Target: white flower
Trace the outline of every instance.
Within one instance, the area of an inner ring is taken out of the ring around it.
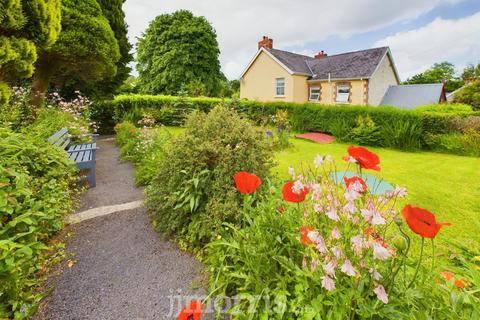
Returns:
[[[340,219],[340,218],[337,213],[336,209],[333,207],[331,207],[326,213],[327,217],[334,221],[339,221]]]
[[[314,203],[313,208],[316,213],[322,212],[323,211],[323,207],[322,205],[318,203]]]
[[[388,296],[383,285],[379,285],[374,289],[374,293],[378,296],[376,297],[381,301],[386,304],[388,303]]]
[[[291,179],[295,179],[295,171],[293,167],[289,167],[288,170],[289,175],[293,178]]]
[[[314,160],[314,163],[317,168],[321,166],[324,162],[324,157],[320,155],[317,155]]]
[[[341,238],[341,234],[338,228],[336,227],[332,230],[330,238],[331,237],[333,239],[339,239]]]
[[[374,258],[383,261],[388,260],[391,256],[391,255],[390,251],[385,248],[380,244],[378,243],[374,243],[373,246],[373,252]]]
[[[369,271],[370,274],[373,279],[378,281],[380,280],[382,276],[381,275],[376,269],[372,268],[370,268]]]
[[[386,220],[382,217],[380,213],[376,211],[374,211],[373,214],[371,221],[371,224],[374,225],[382,225],[386,223]]]
[[[341,268],[341,271],[349,276],[354,276],[356,275],[356,271],[354,267],[352,265],[350,261],[351,260],[346,259],[344,263]]]
[[[323,276],[322,279],[321,284],[323,288],[324,288],[328,291],[333,291],[331,290],[335,289],[335,283],[332,278],[331,278],[328,276]]]
[[[335,274],[336,262],[333,260],[327,263],[327,264],[323,266],[323,268],[328,275],[331,276],[335,276]]]
[[[316,246],[316,249],[321,253],[327,253],[328,251],[327,247],[326,246],[324,238],[317,232],[315,231],[310,231],[307,235],[308,239],[312,241]]]

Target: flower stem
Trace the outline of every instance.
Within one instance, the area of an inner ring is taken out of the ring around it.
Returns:
[[[434,272],[435,264],[435,251],[434,238],[431,239],[432,247],[432,273]]]
[[[411,288],[411,287],[415,281],[418,274],[419,269],[422,261],[423,256],[424,246],[425,239],[426,238],[422,237],[422,242],[420,255],[414,275],[410,283],[407,288],[407,289]]]

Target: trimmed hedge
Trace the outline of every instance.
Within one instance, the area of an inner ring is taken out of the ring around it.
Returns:
[[[318,131],[332,133],[340,140],[351,141],[349,134],[357,125],[357,120],[361,117],[369,117],[379,129],[382,139],[377,145],[402,149],[410,149],[429,148],[426,139],[432,135],[447,134],[460,131],[453,125],[455,119],[469,117],[480,117],[480,112],[464,112],[453,113],[429,112],[410,110],[403,110],[388,106],[373,107],[367,106],[350,106],[324,105],[308,103],[264,102],[230,99],[210,98],[191,98],[167,96],[137,95],[121,95],[110,101],[104,101],[93,106],[92,115],[101,114],[101,118],[93,119],[104,124],[110,121],[120,122],[126,114],[137,114],[140,118],[143,113],[147,113],[155,118],[159,122],[165,125],[175,126],[182,125],[188,114],[195,110],[207,112],[219,104],[224,104],[245,115],[249,118],[259,123],[271,120],[271,117],[275,115],[278,109],[288,110],[292,127],[295,131]]]

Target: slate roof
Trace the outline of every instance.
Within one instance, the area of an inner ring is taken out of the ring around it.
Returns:
[[[381,105],[389,105],[404,109],[413,109],[421,105],[430,104],[435,104],[440,102],[443,94],[445,94],[442,82],[437,84],[422,84],[389,86],[380,104]]]
[[[266,49],[276,58],[294,73],[298,73],[310,75],[310,80],[324,80],[328,79],[330,73],[330,79],[348,79],[367,78],[371,77],[384,56],[388,52],[388,47],[379,47],[370,49],[333,55],[318,59],[307,56],[284,51],[276,49]]]

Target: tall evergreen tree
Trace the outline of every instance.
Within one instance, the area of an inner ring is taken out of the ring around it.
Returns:
[[[50,47],[57,39],[61,28],[60,19],[60,0],[2,0],[0,3],[0,103],[5,103],[8,99],[9,92],[8,87],[5,82],[12,81],[23,78],[27,78],[31,76],[34,70],[34,64],[37,58],[37,53]]]
[[[117,70],[116,74],[96,82],[90,81],[83,81],[72,72],[69,77],[61,77],[65,82],[56,84],[62,92],[62,95],[67,96],[72,95],[75,90],[79,90],[86,95],[93,97],[105,97],[113,95],[120,87],[129,76],[131,70],[128,65],[133,59],[131,52],[132,46],[127,39],[127,31],[128,27],[125,21],[125,14],[122,8],[125,0],[97,0],[102,9],[103,14],[109,22],[109,24],[115,35],[120,51],[120,58],[116,64]]]
[[[140,91],[152,94],[177,94],[181,89],[196,88],[208,95],[217,95],[220,88],[220,81],[226,79],[220,71],[219,54],[219,49],[215,31],[208,21],[203,17],[196,17],[190,12],[183,9],[172,14],[163,14],[156,17],[139,40],[137,54],[137,68],[139,72],[139,83]]]
[[[32,82],[32,105],[42,105],[47,90],[52,80],[62,83],[74,74],[83,81],[98,81],[115,75],[117,70],[117,63],[120,57],[119,46],[107,19],[103,14],[100,6],[96,0],[62,0],[62,31],[58,39],[52,47],[47,50],[40,52]]]

